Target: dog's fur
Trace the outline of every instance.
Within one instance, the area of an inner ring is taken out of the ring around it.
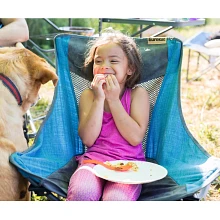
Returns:
[[[22,46],[18,43],[17,47],[6,47],[0,48],[0,72],[9,78],[17,87],[21,95],[23,102],[21,106],[19,106],[15,98],[0,80],[0,201],[7,201],[30,200],[30,194],[28,191],[28,181],[20,175],[17,170],[9,161],[9,156],[14,152],[22,152],[28,148],[26,138],[25,140],[23,129],[23,116],[30,107],[38,99],[38,92],[42,84],[44,84],[51,80],[52,80],[55,87],[57,85],[58,79],[54,68],[49,65],[45,60]]]

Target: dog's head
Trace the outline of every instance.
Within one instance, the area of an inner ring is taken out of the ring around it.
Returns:
[[[41,85],[46,83],[51,80],[56,87],[58,80],[57,74],[56,76],[55,69],[49,64],[48,64],[46,60],[40,57],[26,48],[22,48],[18,46],[19,47],[6,47],[0,48],[0,73],[5,75],[12,80],[18,89],[21,95],[23,102],[21,107],[25,113],[33,103],[35,103],[38,98],[38,93]]]

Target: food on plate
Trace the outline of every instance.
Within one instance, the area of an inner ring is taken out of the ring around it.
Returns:
[[[128,166],[132,166],[131,167],[130,169],[134,171],[138,171],[138,167],[136,163],[134,162],[128,161],[130,162],[125,163],[123,162],[119,162],[115,164],[110,163],[112,162],[107,161],[104,163],[115,168],[120,169],[120,167]]]

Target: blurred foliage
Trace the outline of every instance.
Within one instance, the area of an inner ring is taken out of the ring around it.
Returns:
[[[38,45],[45,49],[53,48],[53,41],[51,40],[46,40],[45,36],[44,38],[43,36],[52,34],[61,33],[55,27],[59,28],[60,27],[71,27],[69,26],[78,27],[85,27],[94,28],[95,30],[95,34],[98,34],[99,28],[99,18],[50,18],[49,20],[55,25],[53,26],[47,22],[44,18],[26,18],[27,21],[30,33],[30,38],[34,40]],[[102,30],[111,27],[124,33],[130,35],[135,32],[139,30],[139,25],[124,24],[118,23],[108,23],[104,22],[103,24],[102,22]],[[216,24],[220,24],[220,18],[207,18],[206,20],[206,24],[204,25]],[[188,27],[184,27],[185,29]],[[182,28],[177,28],[180,29]]]
[[[29,28],[30,34],[30,38],[34,40],[34,42],[35,42],[43,48],[48,49],[53,47],[53,41],[49,41],[45,39],[46,38],[42,36],[49,35],[59,33],[61,32],[56,29],[56,28],[73,26],[74,27],[84,27],[96,29],[94,34],[98,34],[99,26],[99,19],[97,18],[52,18],[48,19],[55,25],[53,26],[47,22],[44,18],[27,18],[26,20]],[[119,30],[124,33],[129,34],[133,33],[137,31],[139,27],[138,25],[121,24],[109,23],[103,23],[102,28],[102,30],[109,27]]]
[[[50,18],[52,19],[48,19],[56,25],[54,26],[61,27],[71,26],[78,27],[88,27],[93,28],[95,29],[95,33],[98,33],[99,25],[99,19],[97,18]],[[55,28],[48,23],[45,19],[41,18],[26,18],[29,28],[30,32],[30,36],[43,35],[57,32],[56,28]],[[125,33],[131,33],[137,30],[139,26],[137,25],[123,24],[107,23],[103,23],[102,29],[103,28],[104,29],[110,27],[120,30]]]
[[[38,45],[42,48],[44,49],[48,49],[53,48],[53,42],[52,38],[57,34],[62,32],[58,30],[55,28],[66,27],[72,25],[70,26],[89,27],[94,27],[97,19],[85,19],[79,18],[79,19],[59,18],[54,18],[48,19],[55,25],[53,26],[49,23],[43,18],[37,18],[31,19],[33,18],[28,18],[26,19],[29,29],[30,35],[30,39],[31,39]],[[44,37],[47,36],[52,36],[51,38],[49,37]]]
[[[64,32],[59,30],[59,28],[64,27],[83,27],[92,28],[96,31],[94,33],[96,36],[99,32],[99,18],[52,18],[48,19],[55,25],[52,25],[47,21],[43,18],[26,18],[30,33],[30,38],[39,48],[40,46],[40,50],[28,42],[26,46],[34,52],[43,57],[47,59],[51,64],[55,66],[55,54],[48,49],[54,49],[54,43],[53,39],[56,34]],[[102,22],[102,30],[111,27],[114,29],[119,30],[123,33],[131,35],[138,31],[140,27],[139,25],[135,25],[118,23],[112,23]],[[220,24],[220,18],[207,18],[204,26],[207,25]],[[189,31],[193,28],[197,28],[195,26],[191,27],[187,26],[185,27],[175,28],[175,30],[180,31],[185,30]],[[41,48],[42,49],[48,52],[42,52]],[[142,26],[145,27],[145,25]]]
[[[206,18],[206,25],[220,25],[220,18]]]
[[[67,32],[59,30],[59,28],[64,27],[73,27],[75,28],[80,27],[92,28],[95,30],[94,34],[99,34],[99,18],[50,18],[49,21],[52,22],[52,26],[45,18],[27,18],[26,20],[29,28],[30,38],[34,45],[28,41],[25,46],[29,49],[36,53],[40,56],[48,60],[49,63],[55,66],[55,54],[49,50],[54,48],[54,42],[53,40],[56,34],[63,33],[67,33]],[[106,28],[111,27],[124,33],[129,34],[133,33],[137,31],[139,27],[138,25],[121,24],[107,23],[102,23],[102,31]],[[47,50],[46,52],[42,50]]]
[[[30,32],[30,36],[43,35],[54,33],[56,33],[58,32],[55,27],[54,27],[48,23],[45,19],[41,18],[37,18],[31,19],[33,18],[27,18],[26,21],[27,21]],[[51,18],[50,21],[54,23],[55,26],[59,27],[63,27],[70,26],[70,24],[72,24],[71,26],[86,27],[90,27],[94,28],[97,25],[98,28],[98,19],[91,19],[75,18],[70,20],[70,18]]]

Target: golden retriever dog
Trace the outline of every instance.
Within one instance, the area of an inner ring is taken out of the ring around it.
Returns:
[[[0,201],[9,201],[30,200],[30,194],[28,191],[28,181],[24,178],[21,175],[13,165],[9,161],[9,156],[14,152],[22,152],[28,148],[27,142],[24,136],[23,125],[24,120],[23,116],[33,103],[35,103],[38,98],[38,92],[42,84],[44,84],[51,80],[56,87],[58,78],[53,67],[49,65],[46,61],[27,49],[19,42],[15,47],[4,47],[0,48]]]

